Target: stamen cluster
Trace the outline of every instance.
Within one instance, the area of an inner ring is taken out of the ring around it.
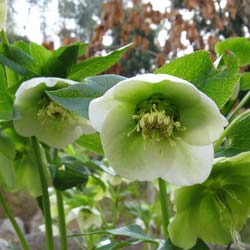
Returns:
[[[135,128],[127,135],[130,136],[134,132],[141,132],[144,139],[149,140],[159,141],[165,138],[170,139],[172,142],[174,139],[178,139],[174,134],[175,130],[183,131],[185,128],[181,126],[180,122],[176,120],[178,116],[175,106],[171,105],[166,99],[159,97],[153,97],[148,100],[138,105],[136,114],[132,118],[137,121]]]

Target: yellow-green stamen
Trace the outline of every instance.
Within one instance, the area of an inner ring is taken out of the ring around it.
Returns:
[[[177,121],[177,113],[176,108],[172,105],[166,100],[162,98],[157,97],[153,97],[148,100],[138,105],[136,112],[136,114],[132,117],[137,123],[135,127],[132,131],[128,133],[128,136],[135,132],[140,132],[145,140],[150,140],[159,141],[165,138],[169,139],[171,141],[179,139],[173,134],[176,130],[180,131],[184,131],[186,128],[182,127],[179,121]]]
[[[37,115],[38,120],[41,121],[42,124],[44,124],[48,122],[52,122],[56,124],[59,124],[65,120],[69,115],[69,111],[68,111],[53,101],[49,101],[49,102],[43,104],[41,108],[38,110]]]

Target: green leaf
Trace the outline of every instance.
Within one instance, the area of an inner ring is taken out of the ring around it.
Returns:
[[[114,229],[97,231],[80,234],[75,234],[71,235],[71,237],[85,235],[89,235],[100,234],[118,236],[124,236],[135,239],[140,240],[144,242],[146,242],[158,244],[158,241],[146,236],[142,229],[138,225],[134,224],[132,225],[130,225]]]
[[[244,91],[246,90],[250,90],[250,72],[246,72],[242,73],[242,74],[240,78],[240,90]]]
[[[214,67],[209,55],[208,51],[198,51],[193,53],[176,59],[156,70],[155,69],[155,73],[160,74],[169,74],[181,78],[190,82],[196,86],[200,90],[213,99],[219,108],[222,108],[231,96],[239,78],[238,74],[238,65],[237,60],[233,55],[229,55],[224,58],[227,59],[227,65],[217,69]]]
[[[112,87],[120,81],[124,79],[124,77],[113,75],[105,75],[101,76],[87,78],[84,83],[77,84],[69,86],[69,87],[53,91],[45,91],[51,99],[66,109],[79,115],[88,118],[88,107],[91,100],[104,94],[108,89]]]
[[[20,40],[16,41],[12,44],[12,45],[17,48],[21,50],[27,54],[30,55],[30,53],[29,44],[27,42]]]
[[[119,242],[113,242],[103,246],[97,248],[94,250],[110,250],[121,249],[125,249],[122,247],[126,247],[136,245],[142,242],[143,241],[121,241]]]
[[[6,89],[7,85],[7,81],[5,72],[5,68],[4,66],[0,64],[0,90],[2,90]]]
[[[59,168],[55,168],[52,170],[53,184],[56,189],[62,190],[62,191],[70,188],[75,187],[81,184],[85,184],[87,181],[90,173],[87,168],[83,166],[83,165],[76,161],[71,162],[73,163],[67,162],[62,162],[62,164]]]
[[[101,142],[100,135],[96,133],[94,134],[89,134],[83,135],[75,142],[79,145],[89,150],[97,153],[98,154],[103,156],[104,154],[103,148]]]
[[[32,43],[30,49],[33,57],[39,62],[39,64],[42,68],[43,75],[52,77],[56,77],[67,78],[68,74],[70,71],[73,65],[77,63],[77,59],[81,53],[85,52],[86,45],[79,42],[65,46],[61,47],[55,51],[50,51],[46,49],[39,45],[33,44]]]
[[[14,188],[15,182],[14,160],[16,152],[15,147],[12,141],[5,134],[0,131],[0,163],[1,161],[0,168],[0,186],[5,187],[8,191],[10,188],[10,190]]]
[[[127,49],[132,45],[128,45],[123,47],[117,50],[111,52],[105,56],[99,56],[88,59],[85,60],[73,66],[70,73],[68,77],[70,79],[79,81],[91,76],[94,76],[100,73],[101,73],[109,68],[118,61],[123,53],[127,51]]]
[[[8,92],[4,90],[0,90],[0,120],[6,120],[4,121],[12,120],[13,110],[13,101],[11,97]]]
[[[10,138],[8,138],[5,134],[0,131],[0,152],[8,158],[13,160],[15,157],[15,147],[13,143]]]
[[[16,72],[16,73],[23,74],[28,74],[39,75],[39,70],[34,59],[31,56],[20,49],[12,45],[8,45],[4,44],[3,47],[3,54],[0,55],[0,62],[6,65]]]
[[[240,66],[245,66],[249,64],[250,64],[250,44],[249,39],[245,38],[235,37],[234,38],[230,38],[223,41],[219,42],[215,45],[215,52],[220,55],[222,55],[226,53],[228,51],[232,51],[236,56],[239,62]]]
[[[250,115],[247,116],[242,118],[236,126],[232,127],[228,132],[226,140],[223,146],[219,152],[218,151],[218,156],[231,156],[244,152],[250,151],[250,139],[249,141],[250,135],[250,125],[249,127],[250,121]]]
[[[44,46],[36,44],[37,43],[30,42],[29,49],[30,50],[30,54],[32,57],[36,62],[39,67],[41,73],[44,73],[44,69],[42,68],[46,67],[48,62],[52,55],[52,51],[49,50],[44,47]]]

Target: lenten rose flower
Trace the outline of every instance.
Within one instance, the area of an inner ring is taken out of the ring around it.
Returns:
[[[107,91],[104,95],[91,101],[89,108],[89,117],[93,126],[100,134],[105,154],[111,165],[119,175],[134,180],[153,180],[160,177],[170,183],[177,185],[191,185],[196,183],[200,183],[206,180],[210,173],[212,168],[214,155],[213,150],[213,142],[219,137],[227,123],[226,119],[221,115],[216,105],[212,100],[190,83],[182,79],[172,76],[164,74],[144,74],[128,79],[122,81],[112,88]]]
[[[14,120],[14,127],[19,134],[26,137],[35,136],[41,141],[52,147],[59,148],[63,148],[68,144],[72,143],[83,134],[91,133],[95,132],[87,119],[71,112],[65,109],[49,98],[45,91],[61,89],[77,83],[71,80],[56,78],[33,78],[33,79],[23,82],[20,86],[16,93],[14,104],[15,111],[20,118],[21,119]]]
[[[7,0],[0,0],[0,32],[3,28],[3,26],[5,22],[7,14]]]

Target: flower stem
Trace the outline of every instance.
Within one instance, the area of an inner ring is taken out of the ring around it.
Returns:
[[[248,92],[244,97],[239,103],[235,109],[233,110],[231,114],[229,114],[228,119],[228,120],[230,123],[233,119],[235,115],[236,114],[237,114],[240,109],[247,103],[250,98],[250,91],[248,91]]]
[[[63,201],[63,192],[59,190],[55,189],[56,190],[57,206],[58,216],[59,230],[60,238],[61,250],[68,250],[67,231],[65,219],[65,215]],[[48,154],[47,158],[49,156],[49,161],[52,163],[56,164],[59,162],[58,151],[57,149],[54,149],[53,160],[53,163],[52,161],[51,157]]]
[[[214,150],[215,152],[218,151],[219,148],[221,144],[226,136],[230,131],[233,127],[234,127],[243,119],[247,116],[250,115],[250,110],[247,110],[245,111],[238,116],[238,117],[233,120],[223,132],[219,138],[214,145]]]
[[[159,189],[160,197],[161,209],[163,221],[163,230],[165,239],[167,239],[169,234],[168,233],[169,216],[168,211],[168,204],[166,188],[166,182],[160,178],[158,179]]]
[[[0,193],[0,203],[2,206],[13,227],[19,239],[22,246],[23,250],[29,250],[29,247],[22,232],[15,219],[13,214],[12,213],[10,208],[1,192]]]
[[[67,244],[67,233],[65,220],[65,216],[63,202],[63,195],[61,191],[60,190],[56,190],[57,204],[58,213],[59,223],[60,240],[61,246],[61,250],[66,250],[68,249]]]
[[[35,153],[36,159],[37,157],[37,162],[39,173],[42,191],[43,211],[45,221],[46,237],[46,249],[49,250],[53,250],[54,248],[53,239],[52,222],[50,208],[50,204],[48,190],[48,186],[46,178],[46,170],[42,160],[42,158],[39,144],[36,138],[37,137],[32,137],[32,142]]]

